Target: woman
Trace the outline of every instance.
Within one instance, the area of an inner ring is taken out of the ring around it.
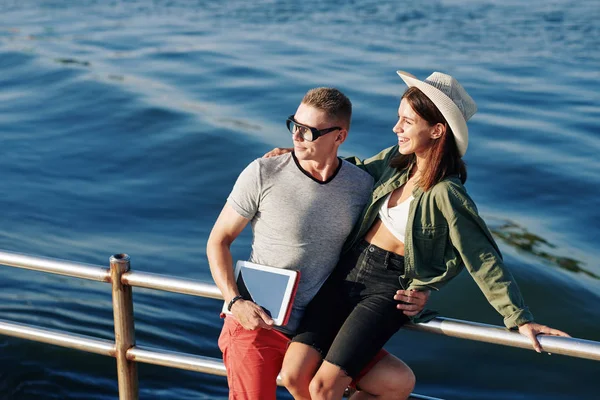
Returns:
[[[476,111],[476,104],[460,84],[450,76],[436,71],[423,82],[406,72],[397,72],[409,87],[402,97],[398,112],[398,121],[393,129],[398,139],[398,144],[363,162],[354,160],[357,165],[370,173],[376,181],[371,200],[347,242],[346,250],[334,272],[308,307],[301,325],[286,354],[282,374],[295,377],[287,387],[295,398],[339,399],[350,382],[396,331],[409,321],[407,316],[398,313],[392,297],[398,289],[428,290],[440,288],[466,267],[490,303],[502,315],[507,328],[516,328],[531,340],[536,351],[541,352],[541,348],[535,336],[540,333],[563,336],[568,334],[534,322],[509,271],[504,267],[498,247],[463,186],[467,176],[463,158],[469,142],[466,122]],[[367,395],[358,391],[353,400]],[[390,398],[397,398],[397,393],[390,393]]]

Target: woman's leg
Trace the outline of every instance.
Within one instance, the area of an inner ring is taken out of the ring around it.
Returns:
[[[309,388],[311,400],[326,400],[341,399],[345,390],[353,379],[342,369],[338,366],[325,361],[324,361],[318,370],[311,382]]]
[[[282,369],[280,373],[281,378],[284,385],[296,400],[310,400],[309,385],[317,370],[321,364],[322,360],[322,355],[315,348],[302,343],[294,342],[289,345],[284,358]]]
[[[351,396],[350,400],[405,400],[410,396],[415,384],[415,376],[411,369],[403,362],[395,356],[388,354],[373,367],[358,383],[359,390]],[[339,367],[325,361],[311,383],[310,390],[311,400],[340,399],[352,379]]]
[[[365,400],[369,399],[386,400],[404,400],[408,398],[414,388],[415,382],[415,376],[412,370],[403,362],[395,356],[388,354],[382,359],[359,380],[357,384],[358,392],[351,397],[351,400]]]
[[[352,378],[359,376],[360,372],[379,351],[394,333],[408,321],[408,317],[395,307],[397,303],[393,298],[396,291],[400,288],[399,277],[404,269],[403,257],[389,253],[369,244],[359,257],[355,266],[345,278],[344,284],[348,297],[349,305],[355,305],[337,333],[317,374],[311,383],[310,393],[320,399],[338,398]]]
[[[312,400],[340,399],[352,379],[360,374],[361,369],[372,359],[389,339],[408,319],[403,313],[395,308],[395,303],[389,301],[387,297],[378,295],[369,297],[359,303],[350,314],[336,336],[323,363],[310,383],[309,390]],[[367,392],[359,395],[358,399],[369,394],[376,399],[377,395],[388,394],[383,389],[390,386],[395,390],[400,387],[402,393],[398,396],[382,397],[380,398],[406,398],[404,394],[409,386],[408,395],[414,385],[414,376],[409,368],[394,357],[385,357],[367,375],[360,380],[359,387]],[[379,389],[375,384],[387,381],[390,377],[403,380],[391,385],[383,385]]]

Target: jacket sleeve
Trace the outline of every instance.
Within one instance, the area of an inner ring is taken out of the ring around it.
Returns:
[[[371,157],[362,160],[355,156],[346,157],[345,160],[367,172],[377,181],[380,179],[383,173],[389,165],[390,160],[394,155],[398,153],[397,145],[385,149]]]
[[[518,286],[509,270],[504,265],[500,251],[485,223],[479,215],[476,206],[461,184],[445,181],[443,185],[437,185],[439,191],[436,195],[437,204],[447,221],[449,228],[450,241],[460,256],[467,269],[489,302],[504,318],[504,323],[507,328],[514,328],[524,323],[533,321],[533,317],[525,304]]]

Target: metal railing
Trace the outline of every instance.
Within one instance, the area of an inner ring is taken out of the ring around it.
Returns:
[[[137,363],[145,363],[217,375],[226,376],[226,370],[221,360],[213,358],[136,345],[133,317],[132,287],[141,287],[177,293],[216,299],[222,299],[222,295],[214,285],[198,281],[130,270],[130,258],[125,254],[118,254],[110,257],[110,268],[87,264],[0,251],[0,265],[26,269],[109,283],[112,285],[112,293],[115,337],[114,341],[7,321],[0,319],[0,334],[89,352],[116,358],[119,395],[120,400],[138,399]],[[429,322],[420,324],[409,324],[408,329],[533,350],[528,339],[521,335],[496,326],[446,318],[437,318]],[[545,352],[600,361],[600,343],[583,339],[548,336],[540,336],[539,340]],[[412,393],[411,398],[435,400],[431,397]]]

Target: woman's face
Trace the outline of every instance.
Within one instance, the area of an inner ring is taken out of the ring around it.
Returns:
[[[398,121],[393,128],[393,132],[398,136],[399,153],[406,155],[414,153],[418,156],[425,156],[432,145],[434,140],[437,136],[435,132],[435,128],[431,126],[414,111],[406,99],[402,99],[398,111]]]

